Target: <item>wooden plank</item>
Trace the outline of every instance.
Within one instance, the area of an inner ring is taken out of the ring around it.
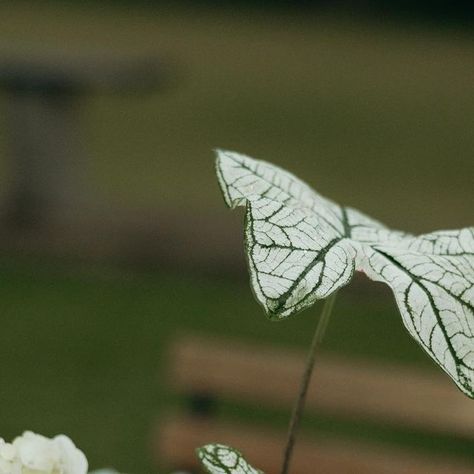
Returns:
[[[19,54],[17,48],[2,48],[0,52],[0,87],[14,93],[35,94],[43,95],[50,94],[56,96],[99,92],[100,93],[146,93],[155,92],[168,84],[170,69],[157,55],[141,55],[124,53],[116,54],[105,51],[89,52],[85,54],[59,48],[48,48],[40,44],[38,48],[29,48]]]
[[[374,364],[364,360],[346,359],[326,354],[320,354],[317,359],[315,371],[308,395],[307,408],[354,419],[361,418],[445,434],[454,434],[466,437],[474,437],[474,402],[461,393],[446,375],[387,365]],[[243,399],[276,407],[289,407],[293,402],[304,366],[305,355],[300,353],[234,343],[188,337],[180,339],[173,345],[170,355],[170,379],[175,388],[181,391],[211,393],[231,399]]]
[[[315,439],[301,438],[296,446],[291,470],[293,474],[307,474],[316,472],[322,474],[473,474],[474,466],[456,460],[452,460],[433,455],[429,457],[403,450],[389,449],[371,445],[324,438]],[[229,445],[241,451],[252,464],[270,474],[279,472],[284,441],[285,437],[274,432],[237,425],[220,424],[209,420],[188,418],[170,418],[158,424],[154,440],[154,449],[157,465],[170,469],[196,469],[198,464],[195,454],[195,448],[211,442],[218,442]]]

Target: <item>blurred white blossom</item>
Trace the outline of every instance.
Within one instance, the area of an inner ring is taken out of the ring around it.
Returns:
[[[88,465],[86,457],[74,444],[66,435],[59,435],[51,439],[45,437],[28,431],[21,436],[14,439],[12,443],[8,443],[0,438],[0,474],[87,474]]]

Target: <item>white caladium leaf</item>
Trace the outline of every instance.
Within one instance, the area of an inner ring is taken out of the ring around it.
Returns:
[[[411,335],[452,378],[464,393],[474,398],[474,227],[415,236],[395,231],[353,209],[341,206],[319,195],[306,184],[291,174],[274,165],[232,152],[218,151],[216,166],[218,179],[227,205],[232,208],[246,206],[245,239],[252,285],[257,298],[271,319],[282,319],[307,307],[317,300],[328,296],[349,282],[355,270],[363,272],[372,279],[389,285],[393,291],[405,325]]]
[[[261,471],[254,468],[245,460],[240,452],[230,447],[220,444],[209,444],[197,449],[198,456],[201,462],[208,472],[210,474],[263,474]]]

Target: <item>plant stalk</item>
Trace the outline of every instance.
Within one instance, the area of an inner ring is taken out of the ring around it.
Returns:
[[[302,415],[311,378],[315,362],[316,355],[316,351],[325,333],[334,304],[337,291],[330,296],[326,300],[314,334],[307,359],[305,370],[301,381],[298,396],[294,405],[290,421],[281,474],[288,474],[297,432],[300,420]]]

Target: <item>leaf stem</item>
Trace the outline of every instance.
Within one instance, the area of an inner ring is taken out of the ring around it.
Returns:
[[[325,333],[331,313],[333,308],[337,293],[336,292],[329,296],[325,301],[321,315],[317,324],[307,359],[305,370],[301,381],[298,396],[294,405],[290,421],[281,474],[288,474],[294,446],[296,438],[297,431],[304,407],[309,386],[315,362],[317,348],[321,341]]]

